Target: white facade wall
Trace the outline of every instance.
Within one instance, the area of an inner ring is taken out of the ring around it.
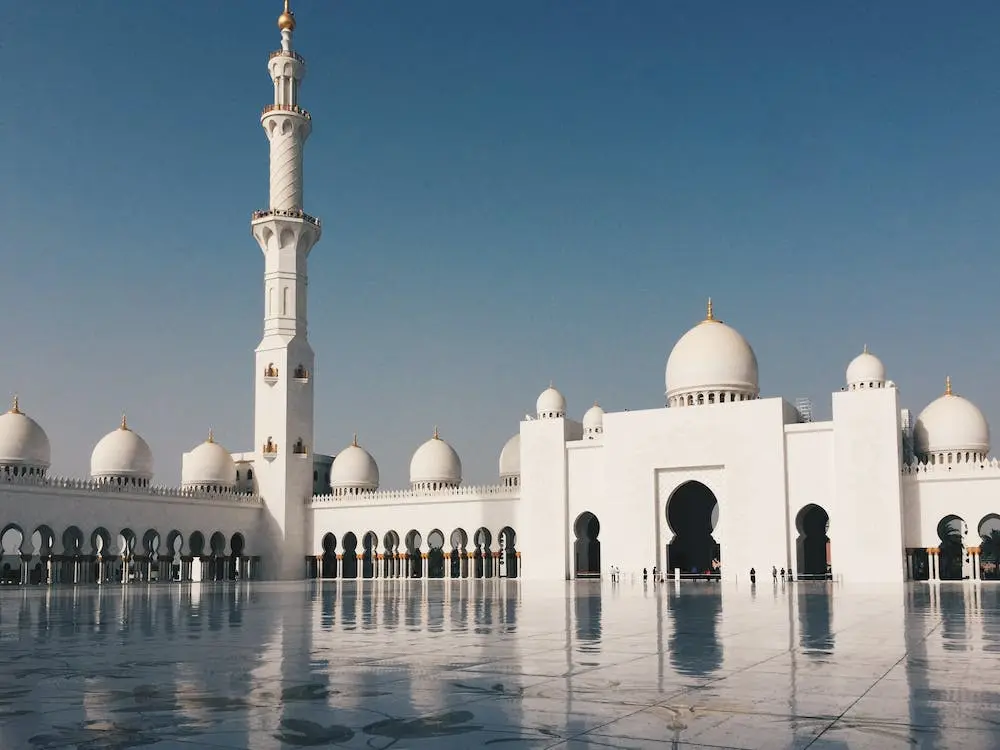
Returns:
[[[834,422],[791,424],[785,426],[786,476],[788,496],[788,519],[789,535],[787,556],[791,563],[785,567],[796,572],[800,572],[798,542],[802,531],[799,527],[800,513],[810,505],[818,505],[829,515],[829,534],[831,538],[831,563],[836,568],[839,546],[834,540],[847,535],[836,524],[836,469],[834,461]]]
[[[1000,515],[1000,468],[995,459],[984,464],[975,463],[952,465],[921,465],[904,471],[903,483],[904,528],[903,534],[905,548],[937,548],[942,542],[937,530],[940,522],[948,516],[956,515],[966,523],[965,547],[979,547],[981,538],[979,533],[982,522],[993,516]]]
[[[838,534],[847,544],[838,547],[837,572],[848,582],[902,582],[905,578],[905,558],[902,534],[902,433],[898,392],[894,387],[839,392],[833,395],[834,439],[834,459],[836,470],[836,507]]]

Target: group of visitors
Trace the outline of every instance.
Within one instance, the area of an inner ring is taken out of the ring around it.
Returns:
[[[776,566],[772,566],[772,577],[775,584],[777,583],[779,575],[779,570]],[[754,567],[751,567],[749,575],[750,577],[751,584],[756,584],[756,571]],[[780,570],[780,578],[782,582],[786,582],[786,570],[783,566]],[[790,580],[790,570],[787,575],[787,579]]]

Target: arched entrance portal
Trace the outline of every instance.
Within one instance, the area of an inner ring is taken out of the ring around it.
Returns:
[[[668,525],[674,536],[667,548],[668,572],[679,568],[682,574],[704,574],[708,572],[716,574],[721,572],[721,548],[712,535],[718,521],[718,503],[716,497],[708,487],[698,481],[690,481],[683,484],[674,491],[667,503],[666,513]]]
[[[799,535],[797,539],[797,573],[799,577],[814,578],[827,578],[832,576],[829,538],[827,534],[829,525],[829,515],[820,505],[810,504],[802,508],[796,516],[796,525]]]
[[[938,524],[937,532],[941,541],[938,556],[940,580],[960,580],[969,577],[964,571],[964,565],[966,556],[965,541],[966,530],[964,520],[956,515],[950,515],[943,518]]]
[[[576,538],[574,544],[574,572],[575,578],[599,578],[601,574],[601,554],[599,537],[600,525],[597,516],[590,512],[584,512],[576,520],[574,524],[574,533]]]

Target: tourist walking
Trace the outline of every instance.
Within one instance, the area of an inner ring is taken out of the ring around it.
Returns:
[[[755,585],[756,581],[756,573],[755,568],[752,567],[750,570],[750,580],[752,585]]]

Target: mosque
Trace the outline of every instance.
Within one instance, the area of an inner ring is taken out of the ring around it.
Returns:
[[[762,576],[783,567],[794,577],[817,577],[859,583],[1000,578],[1000,461],[990,457],[989,426],[977,407],[946,384],[943,394],[912,420],[882,362],[866,348],[847,366],[845,386],[832,395],[832,420],[819,422],[780,397],[761,397],[755,351],[738,331],[717,318],[710,300],[704,317],[675,344],[666,363],[664,407],[606,414],[596,403],[576,421],[559,391],[550,384],[499,454],[499,481],[490,486],[465,486],[459,454],[437,431],[412,455],[409,488],[383,489],[374,457],[355,439],[334,457],[313,451],[314,355],[307,338],[307,257],[321,236],[321,221],[303,211],[303,155],[312,117],[299,103],[306,62],[292,47],[296,21],[287,1],[278,21],[282,45],[267,60],[275,98],[260,114],[270,151],[270,206],[252,214],[251,231],[264,256],[263,336],[255,352],[254,450],[230,454],[213,436],[183,455],[181,487],[157,486],[151,448],[125,418],[93,448],[89,478],[51,477],[49,439],[17,397],[0,421],[0,577],[5,584],[29,584],[172,580],[347,578],[470,578],[515,577],[557,580],[608,576],[612,567],[631,577],[649,573],[745,580],[752,567]]]

